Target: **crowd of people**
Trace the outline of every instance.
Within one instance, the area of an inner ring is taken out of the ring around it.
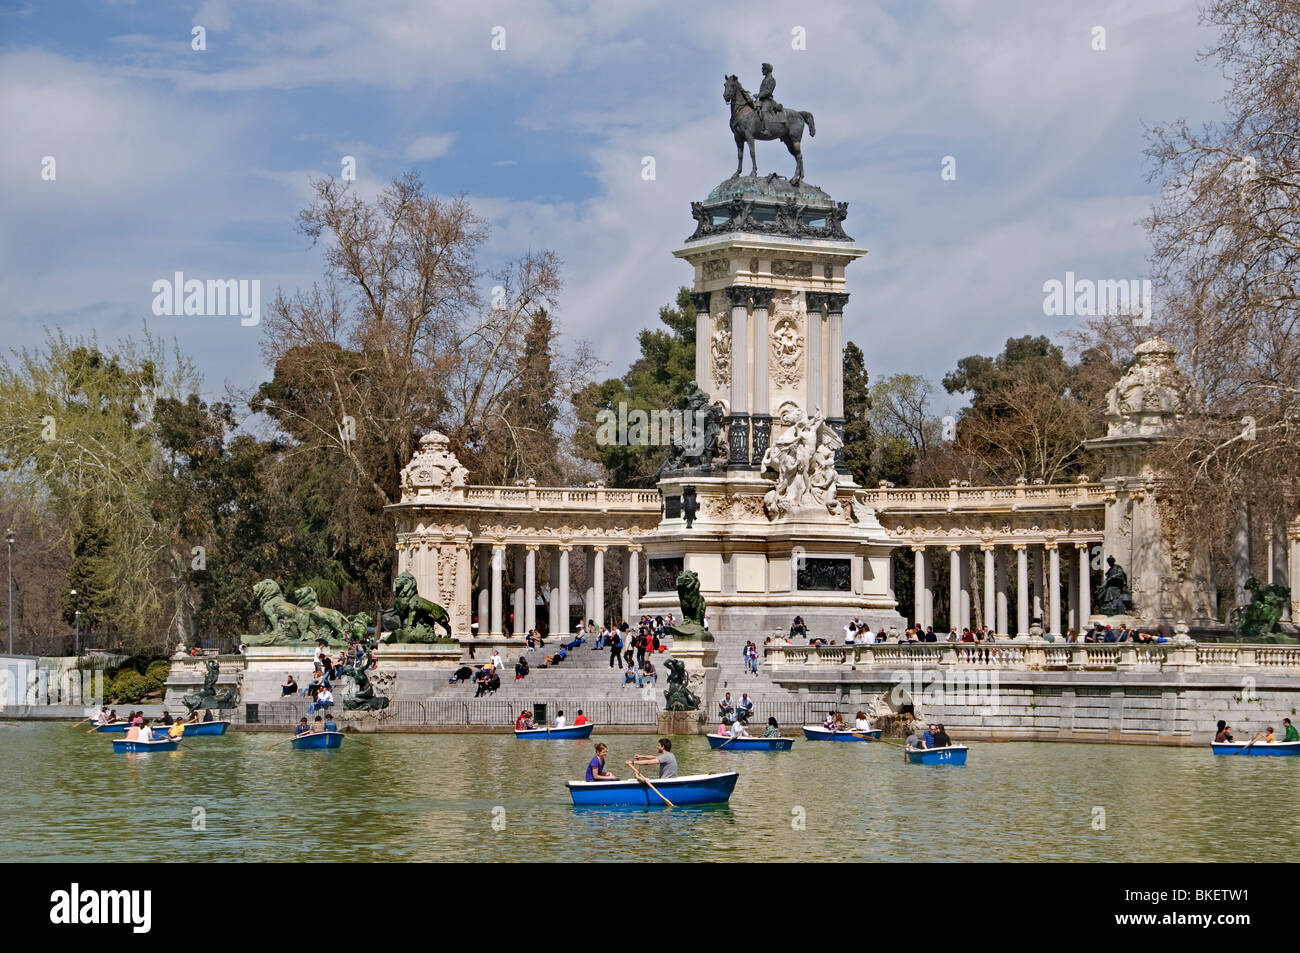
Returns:
[[[809,646],[842,644],[846,646],[885,643],[904,644],[948,642],[977,643],[991,643],[1003,639],[1015,639],[1014,635],[996,632],[992,626],[984,625],[959,628],[953,625],[945,635],[936,634],[933,626],[910,627],[901,632],[895,631],[893,636],[882,626],[875,631],[858,616],[845,624],[840,640],[812,634],[802,616],[795,616],[784,639],[779,635],[766,638],[763,645],[794,644],[795,639],[806,639]],[[1099,622],[1081,631],[1070,627],[1062,636],[1044,632],[1042,638],[1050,643],[1059,639],[1071,643],[1124,643],[1154,644],[1169,642],[1169,634],[1161,629],[1149,632],[1120,625],[1117,629]],[[757,674],[756,647],[754,653],[755,661],[750,665],[748,642],[746,648],[746,670]]]
[[[323,716],[317,715],[313,722],[309,724],[307,716],[302,717],[295,728],[295,736],[311,733],[333,732],[338,731],[338,727],[331,715]]]
[[[127,726],[125,737],[129,741],[139,741],[148,742],[170,738],[180,739],[184,734],[185,725],[210,722],[215,720],[212,710],[205,710],[201,717],[196,709],[186,718],[174,718],[167,709],[157,719],[149,719],[144,716],[143,711],[130,710],[124,722]],[[121,723],[117,711],[104,706],[90,721],[94,727]]]

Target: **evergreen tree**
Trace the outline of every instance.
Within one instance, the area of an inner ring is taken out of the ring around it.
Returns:
[[[843,403],[845,419],[845,463],[855,482],[866,487],[873,482],[874,470],[872,459],[875,449],[875,441],[869,417],[871,402],[863,351],[850,340],[843,350]]]

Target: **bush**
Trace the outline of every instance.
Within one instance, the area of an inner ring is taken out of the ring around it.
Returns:
[[[170,663],[165,661],[153,661],[148,667],[144,676],[149,692],[160,691],[164,689],[170,670]]]
[[[105,693],[110,696],[119,704],[131,704],[139,702],[149,690],[148,682],[145,677],[131,668],[123,668],[106,684]]]

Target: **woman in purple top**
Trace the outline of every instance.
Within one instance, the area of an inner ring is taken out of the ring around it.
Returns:
[[[585,780],[589,782],[613,780],[618,780],[614,774],[605,772],[605,758],[608,747],[603,743],[598,742],[595,746],[595,755],[587,766]]]

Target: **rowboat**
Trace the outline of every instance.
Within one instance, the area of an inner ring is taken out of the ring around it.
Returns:
[[[545,727],[530,729],[516,729],[515,734],[517,739],[548,740],[571,739],[584,739],[589,738],[594,728],[594,723],[589,722],[579,726],[568,726],[561,728]]]
[[[778,737],[735,737],[719,734],[708,734],[707,736],[711,749],[718,749],[748,751],[756,750],[765,751],[787,751],[791,749],[794,739]]]
[[[1259,741],[1255,742],[1211,742],[1214,755],[1273,756],[1293,756],[1300,755],[1300,742],[1276,742],[1270,743]]]
[[[124,721],[100,725],[95,728],[96,733],[124,733],[129,729],[129,724]]]
[[[861,742],[868,738],[879,741],[881,734],[881,729],[873,729],[861,731],[849,728],[839,729],[828,729],[822,726],[812,725],[804,725],[802,729],[807,740],[815,741]]]
[[[144,753],[158,751],[176,751],[179,746],[179,739],[164,738],[150,741],[146,741],[119,739],[113,739],[113,749],[115,753]]]
[[[206,722],[189,722],[184,725],[184,737],[197,736],[223,735],[230,725],[229,721],[221,720]]]
[[[968,747],[960,745],[952,745],[941,748],[914,748],[908,747],[904,749],[908,762],[914,764],[934,765],[939,764],[964,765],[967,757]]]
[[[646,781],[634,778],[629,780],[589,782],[585,781],[566,781],[574,806],[620,806],[653,807],[668,806]],[[738,772],[719,773],[653,780],[653,785],[675,806],[727,803],[738,779]]]
[[[343,739],[343,734],[338,731],[325,731],[321,732],[310,732],[295,736],[292,740],[293,749],[302,750],[331,749],[339,748]]]

